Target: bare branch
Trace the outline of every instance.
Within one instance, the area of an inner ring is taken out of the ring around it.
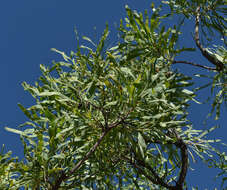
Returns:
[[[201,52],[204,57],[210,62],[214,65],[216,66],[218,72],[219,71],[223,70],[224,66],[223,63],[208,53],[206,49],[204,48],[200,42],[199,33],[200,16],[200,7],[199,5],[196,9],[196,13],[195,11],[196,16],[195,23],[195,35],[194,39],[196,43],[197,46]]]
[[[215,68],[202,65],[191,62],[185,61],[173,61],[172,65],[173,64],[179,63],[186,64],[198,67],[212,71],[217,71],[217,69]]]

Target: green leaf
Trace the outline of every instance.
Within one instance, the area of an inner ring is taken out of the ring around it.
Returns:
[[[18,104],[19,107],[27,117],[32,120],[32,116],[30,112],[19,103]]]
[[[68,127],[64,129],[57,133],[56,138],[61,138],[59,137],[66,135],[64,134],[69,134],[69,132],[73,130],[75,127],[73,126],[69,127]]]
[[[142,133],[138,133],[138,143],[142,157],[144,158],[145,154],[144,156],[144,153],[146,149],[146,144],[144,139],[142,135],[140,134]]]
[[[69,61],[72,59],[65,54],[65,53],[54,48],[51,48],[51,50],[56,52],[60,54],[61,54],[65,61]]]
[[[190,96],[194,94],[193,92],[187,89],[183,89],[182,92]]]
[[[40,93],[39,92],[38,96],[48,96],[61,95],[59,92],[53,92],[45,91]]]
[[[117,105],[118,101],[112,101],[114,102],[109,102],[106,104],[105,104],[104,108],[106,108]]]
[[[134,78],[134,76],[131,71],[130,68],[126,67],[122,67],[120,68],[123,73]]]
[[[138,142],[140,146],[144,149],[146,149],[146,147],[147,147],[144,139],[142,135],[140,134],[142,133],[138,133]]]
[[[60,159],[64,159],[65,157],[65,155],[63,154],[56,154],[58,155],[54,155],[52,158]]]
[[[24,132],[19,130],[7,127],[5,127],[5,131],[6,129],[7,131],[21,135],[24,135]]]
[[[106,27],[102,36],[100,40],[96,50],[96,54],[99,56],[101,53],[104,47],[104,45],[105,41],[108,36],[109,32],[108,28],[108,24],[106,24]]]
[[[96,46],[96,44],[89,38],[85,36],[82,37],[82,38],[87,41],[91,43],[95,48]]]

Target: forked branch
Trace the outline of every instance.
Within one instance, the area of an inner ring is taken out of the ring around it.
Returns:
[[[106,128],[105,129],[102,133],[98,140],[89,151],[67,174],[63,171],[62,172],[52,188],[52,190],[57,190],[59,189],[62,182],[66,180],[74,174],[82,165],[85,161],[89,159],[89,158],[95,151],[101,143],[106,135],[107,135],[110,130],[116,127],[122,123],[134,109],[133,107],[132,109],[127,112],[124,116],[120,117],[121,118],[117,121],[111,124]]]

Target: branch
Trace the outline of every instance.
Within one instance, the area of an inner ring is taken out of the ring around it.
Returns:
[[[140,160],[138,160],[139,164],[148,169],[152,174],[155,178],[156,179],[156,183],[154,184],[160,185],[167,188],[171,190],[174,189],[174,186],[168,185],[168,184],[164,182],[164,180],[160,177],[159,176],[154,170],[151,166],[147,165],[144,161]]]
[[[61,183],[68,178],[72,174],[81,167],[81,166],[90,156],[97,148],[99,146],[103,139],[109,131],[110,130],[107,130],[103,132],[101,136],[95,144],[85,156],[84,158],[77,163],[69,173],[69,175],[66,175],[65,172],[62,172],[61,176],[57,179],[55,184],[53,188],[51,189],[53,190],[57,190],[60,186]]]
[[[198,64],[190,62],[184,61],[173,61],[172,64],[174,64],[179,63],[192,65],[198,67],[202,67],[200,68],[206,69],[212,71],[217,71],[217,69],[215,68],[210,67]]]
[[[173,136],[178,140],[175,142],[169,140],[165,143],[169,144],[173,144],[178,148],[180,149],[181,157],[181,167],[179,176],[175,186],[168,185],[168,184],[164,182],[162,178],[161,179],[157,173],[156,173],[152,167],[148,165],[142,160],[136,159],[135,157],[135,160],[137,160],[139,164],[140,165],[148,169],[156,179],[156,183],[154,184],[161,185],[169,189],[170,190],[183,190],[183,185],[187,174],[188,166],[188,153],[187,146],[186,144],[178,134],[176,130],[171,130],[170,133],[169,137],[173,137]],[[163,144],[163,142],[159,140],[153,140],[145,139],[146,142],[158,144]],[[136,157],[135,151],[134,154]]]
[[[183,140],[181,139],[179,139],[175,144],[179,149],[180,147],[181,157],[181,165],[182,163],[181,168],[180,175],[177,182],[176,183],[176,187],[183,190],[183,185],[187,174],[188,166],[189,162],[188,164],[188,154],[187,147]]]
[[[196,43],[196,45],[199,49],[203,56],[210,62],[214,65],[215,65],[218,71],[219,71],[223,70],[224,66],[224,64],[220,61],[208,53],[206,49],[204,48],[200,42],[199,33],[200,16],[200,7],[199,5],[196,9],[195,15],[196,13],[195,26],[195,35],[194,39]]]
[[[131,148],[127,148],[132,150],[129,150],[134,153],[134,159],[130,158],[128,158],[125,156],[128,152],[128,151],[123,155],[121,155],[122,158],[128,162],[142,174],[154,184],[163,186],[170,190],[178,190],[174,188],[176,187],[174,186],[169,185],[164,181],[165,180],[160,177],[159,176],[152,167],[147,164],[146,163],[146,162],[136,157],[136,152]],[[153,177],[149,176],[141,167],[148,169],[151,173],[152,173]]]
[[[116,127],[123,122],[134,109],[133,107],[132,109],[127,112],[129,113],[127,113],[116,122],[111,124],[111,125],[106,128],[98,140],[89,151],[82,160],[81,160],[70,170],[68,176],[63,170],[60,176],[56,181],[54,187],[53,185],[52,190],[58,190],[58,189],[63,181],[66,180],[81,167],[81,166],[95,151],[98,147],[104,138],[108,133],[111,129]]]
[[[183,140],[179,135],[175,129],[173,129],[168,132],[170,132],[170,136],[174,135],[177,139],[177,140],[178,141],[173,144],[180,149],[181,155],[181,169],[179,177],[176,183],[176,187],[175,185],[176,190],[183,190],[183,186],[187,173],[189,163],[188,162],[188,152],[186,143]]]
[[[145,171],[138,165],[133,161],[130,159],[124,156],[123,155],[123,159],[130,163],[134,168],[138,169],[139,173],[140,173],[142,174],[154,184],[159,185],[163,185],[161,186],[165,187],[169,189],[172,189],[172,186],[170,186],[164,182],[162,180],[159,176],[155,173],[160,180],[160,182],[158,179],[153,179],[151,176],[147,175]],[[156,176],[154,177],[156,178]]]

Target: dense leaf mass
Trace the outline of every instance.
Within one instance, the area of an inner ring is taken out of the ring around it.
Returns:
[[[213,100],[212,111],[216,110],[216,118],[219,118],[221,105],[226,103],[226,54],[226,19],[222,16],[226,14],[226,1],[222,0],[212,1],[188,1],[184,0],[178,1],[172,0],[162,2],[170,7],[168,14],[161,14],[163,7],[155,7],[152,3],[150,16],[147,11],[143,14],[132,10],[126,5],[127,18],[120,23],[119,31],[121,38],[114,47],[106,48],[105,44],[109,31],[107,26],[98,44],[87,37],[82,38],[91,43],[91,47],[83,46],[78,44],[77,50],[68,55],[58,50],[52,49],[62,55],[62,61],[54,62],[51,67],[41,66],[42,75],[33,86],[24,82],[23,87],[36,99],[36,104],[28,108],[18,105],[30,121],[20,126],[21,130],[5,128],[9,131],[20,134],[24,149],[24,160],[20,161],[10,157],[10,153],[1,152],[0,157],[1,164],[0,171],[0,189],[90,189],[159,189],[182,190],[187,187],[186,176],[191,162],[200,159],[206,162],[212,167],[220,168],[220,175],[226,175],[226,155],[211,146],[219,140],[208,140],[207,134],[217,127],[204,131],[195,129],[189,120],[187,111],[192,101],[196,101],[196,92],[203,87],[199,87],[193,90],[188,89],[193,85],[193,79],[172,67],[173,64],[181,63],[212,71],[211,82],[204,87],[212,86],[212,92],[217,93]],[[195,43],[199,49],[180,47],[178,42],[181,31],[181,25],[188,19],[195,19]],[[189,51],[198,51],[215,67],[209,67],[195,63],[175,59],[180,53]],[[212,37],[212,33],[219,33],[223,38],[223,45],[214,49],[202,47],[198,33],[200,28],[205,29],[201,32],[205,38]],[[177,14],[182,16],[181,22],[166,29],[162,24],[164,20]],[[227,178],[223,177],[223,185]]]

